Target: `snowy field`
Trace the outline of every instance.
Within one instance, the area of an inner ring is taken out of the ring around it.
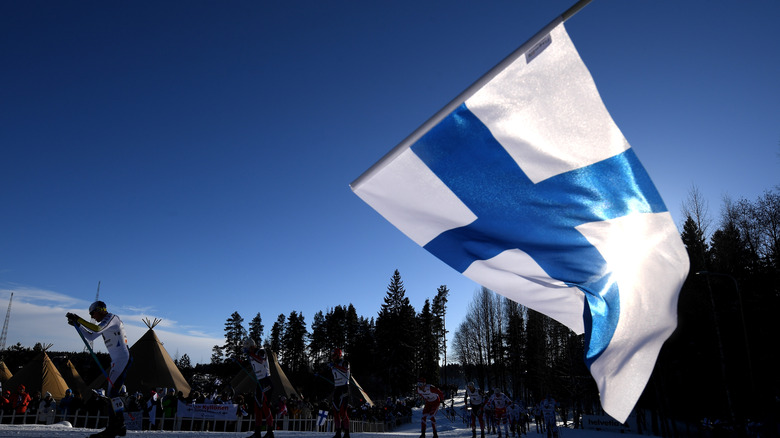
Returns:
[[[66,438],[87,437],[98,429],[76,428],[59,425],[12,425],[0,424],[0,438],[14,437],[35,438]],[[138,438],[142,437],[163,438],[241,438],[250,436],[251,432],[155,431],[127,431],[127,437]],[[415,408],[412,412],[412,422],[400,426],[391,432],[377,433],[351,433],[350,436],[357,438],[382,438],[419,437],[420,433],[421,413],[421,408]],[[471,438],[471,429],[463,424],[460,420],[450,421],[441,411],[436,415],[438,435],[442,438]],[[561,428],[560,438],[629,438],[642,436],[628,433],[616,433],[577,429],[578,430]],[[333,437],[333,432],[312,432],[274,431],[276,438],[329,438]],[[460,412],[463,408],[463,389],[455,398],[455,409]],[[530,423],[532,433],[523,436],[529,438],[546,438],[546,435],[534,433],[535,429],[533,422]],[[428,422],[426,437],[432,438],[430,422]],[[486,434],[486,438],[497,438],[497,434]]]
[[[96,429],[77,428],[54,425],[0,425],[0,438],[13,437],[38,438],[65,438],[86,437],[96,432]],[[252,434],[245,432],[198,432],[148,431],[127,431],[127,437],[180,438],[231,438],[246,437]],[[379,433],[351,433],[354,438],[381,438],[420,437],[420,418],[421,408],[413,411],[413,419],[411,423],[403,425],[391,432]],[[454,423],[439,413],[437,417],[437,425],[438,435],[442,438],[471,438],[471,430],[458,421]],[[561,438],[625,438],[640,437],[640,435],[582,430],[565,429],[561,428]],[[300,438],[304,437],[325,438],[331,438],[334,433],[312,432],[275,431],[275,437],[282,438]],[[531,438],[543,438],[547,436],[533,432],[525,436]],[[426,436],[430,438],[432,434],[429,422]],[[496,434],[486,434],[486,438],[497,438]],[[535,430],[532,423],[531,431]]]
[[[49,426],[39,425],[0,425],[0,438],[13,437],[38,438],[65,438],[86,437],[97,431],[95,429],[73,428],[53,425]],[[127,437],[180,438],[228,438],[247,437],[251,433],[241,432],[183,432],[161,431],[128,431]],[[420,437],[419,409],[416,420],[391,432],[381,433],[355,433],[350,435],[356,438],[379,438]],[[441,438],[471,438],[471,430],[459,424],[455,426],[442,416],[437,419],[438,433]],[[639,435],[567,429],[562,429],[561,438],[622,438],[641,437]],[[304,437],[325,438],[332,438],[332,433],[275,431],[275,437],[282,438],[300,438]],[[527,435],[527,438],[541,438],[547,436],[533,432]],[[432,437],[429,424],[426,436]],[[490,438],[496,438],[498,435],[486,434]]]

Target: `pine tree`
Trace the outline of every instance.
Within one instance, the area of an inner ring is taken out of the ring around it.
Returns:
[[[212,365],[218,365],[223,363],[225,359],[224,358],[223,348],[222,347],[218,345],[214,345],[212,348],[212,354],[210,359]]]
[[[418,338],[418,355],[417,374],[425,378],[432,383],[438,383],[438,342],[434,320],[431,310],[430,302],[427,298],[419,315],[417,316],[419,337]]]
[[[338,305],[326,314],[325,318],[325,322],[328,344],[328,351],[331,351],[335,348],[345,349],[347,341],[346,316],[346,310],[343,306]]]
[[[709,262],[708,257],[708,249],[703,230],[702,231],[691,216],[687,216],[683,226],[683,231],[681,235],[682,240],[686,248],[690,262],[690,272],[696,272],[708,269]]]
[[[351,303],[345,308],[344,319],[345,339],[345,343],[344,345],[346,350],[351,356],[353,352],[361,348],[361,344],[356,339],[358,334],[359,322],[355,307]]]
[[[734,221],[726,220],[722,226],[714,232],[711,239],[712,245],[711,249],[713,260],[713,271],[735,275],[743,275],[747,270],[747,262],[751,259],[741,234]]]
[[[525,315],[526,311],[525,307],[512,300],[504,299],[504,306],[507,317],[506,337],[507,359],[507,367],[509,374],[515,377],[512,381],[513,386],[511,390],[516,399],[520,398],[525,380],[525,370],[527,369],[526,350]]]
[[[367,388],[366,384],[371,384],[375,383],[377,379],[375,370],[377,369],[378,364],[385,360],[377,356],[376,351],[375,324],[373,319],[367,319],[363,317],[359,317],[357,323],[357,330],[351,343],[352,347],[348,350],[348,358],[353,373],[364,388]]]
[[[550,391],[550,387],[549,383],[551,379],[546,352],[548,347],[547,332],[548,321],[546,316],[533,310],[529,309],[527,313],[527,333],[526,354],[528,378],[527,380],[528,386],[535,399],[540,400],[544,395]]]
[[[328,354],[327,332],[326,327],[325,317],[322,311],[319,311],[314,315],[311,327],[311,333],[309,337],[309,347],[312,363],[321,363],[327,360]]]
[[[255,317],[251,320],[249,324],[249,328],[248,337],[255,341],[258,346],[261,346],[263,341],[263,335],[264,327],[260,313],[258,312]]]
[[[174,361],[175,365],[181,370],[186,370],[192,368],[192,366],[191,361],[189,357],[185,352],[178,360]]]
[[[440,357],[444,356],[444,364],[446,368],[446,338],[447,332],[445,324],[446,304],[448,300],[449,290],[446,285],[442,285],[437,289],[437,293],[433,300],[431,309],[433,317],[433,331],[437,340],[437,362]],[[445,384],[446,382],[446,374],[445,376]]]
[[[246,330],[243,326],[243,319],[238,312],[234,312],[225,324],[225,339],[227,343],[221,348],[226,360],[231,360],[241,358],[241,351],[243,347],[243,341],[246,336]]]
[[[288,317],[286,322],[282,339],[283,351],[284,351],[283,364],[289,370],[292,375],[302,375],[306,368],[307,362],[305,347],[305,340],[307,336],[306,326],[304,316],[296,311],[292,311]]]
[[[399,271],[396,269],[387,288],[387,293],[376,321],[376,331],[378,355],[381,359],[379,372],[384,379],[388,394],[395,396],[407,394],[415,381],[414,370],[416,344],[415,333],[416,312],[409,302]]]
[[[270,338],[267,347],[271,349],[280,359],[283,358],[284,354],[282,339],[283,339],[286,318],[284,314],[279,314],[276,321],[273,325],[271,329]]]

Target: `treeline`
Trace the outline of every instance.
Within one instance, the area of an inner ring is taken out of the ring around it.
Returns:
[[[697,422],[705,417],[737,422],[767,415],[776,405],[779,383],[775,353],[778,331],[773,320],[780,309],[780,193],[774,188],[755,200],[725,201],[715,231],[709,232],[712,221],[699,193],[694,188],[683,210],[685,217],[681,235],[690,257],[691,271],[679,295],[677,329],[662,350],[650,380],[638,404],[662,418]],[[407,300],[399,272],[394,272],[385,299],[377,318],[361,318],[351,304],[316,313],[309,332],[301,314],[279,315],[265,339],[259,313],[251,320],[248,331],[243,331],[241,317],[235,312],[226,323],[226,345],[214,347],[212,365],[227,364],[239,352],[241,338],[247,335],[271,347],[277,353],[284,368],[299,379],[295,382],[316,381],[331,348],[344,348],[356,376],[370,394],[382,397],[408,394],[418,375],[440,384],[442,359],[447,353],[444,324],[448,291],[445,286],[418,313]],[[484,289],[476,292],[467,315],[454,334],[449,359],[460,365],[463,376],[486,389],[500,387],[531,403],[550,393],[573,410],[598,410],[598,391],[584,363],[584,339],[551,319]]]
[[[638,404],[663,418],[685,420],[695,423],[706,417],[728,423],[768,418],[772,412],[777,412],[780,383],[777,358],[778,328],[774,320],[780,313],[780,195],[778,189],[768,191],[754,201],[725,199],[716,230],[710,231],[712,220],[701,195],[693,188],[683,209],[684,217],[681,236],[690,258],[690,273],[680,293],[678,305],[678,328],[663,347],[652,376]],[[527,401],[537,401],[548,393],[573,410],[598,410],[598,391],[584,363],[584,339],[551,319],[484,289],[475,295],[468,312],[453,337],[453,358],[464,367],[466,375],[484,388],[500,387]]]
[[[710,232],[713,223],[706,203],[694,186],[683,208],[685,218],[681,235],[690,259],[690,273],[681,291],[678,306],[678,328],[663,348],[651,379],[640,402],[657,407],[669,415],[684,415],[693,420],[707,418],[740,423],[749,419],[760,421],[777,412],[780,387],[777,356],[778,330],[776,320],[780,306],[780,187],[768,191],[753,201],[725,199],[714,231]]]
[[[780,390],[777,356],[778,330],[776,322],[780,308],[780,189],[769,190],[754,201],[725,199],[716,230],[710,232],[712,221],[702,197],[694,187],[683,209],[684,217],[681,236],[690,258],[690,273],[681,290],[678,303],[678,327],[661,351],[653,373],[638,404],[639,408],[651,410],[655,419],[683,420],[696,425],[704,418],[744,424],[748,420],[775,421]],[[550,393],[564,406],[575,411],[598,411],[598,390],[584,363],[584,339],[547,317],[484,289],[476,293],[468,312],[453,337],[453,358],[464,367],[466,376],[485,388],[500,387],[527,401],[536,401]],[[672,421],[653,421],[656,427],[674,427]],[[655,430],[658,434],[671,435],[681,431]]]
[[[459,326],[453,337],[454,358],[464,367],[464,374],[478,386],[486,390],[498,387],[529,405],[538,403],[547,395],[552,395],[563,407],[573,409],[575,414],[584,411],[591,414],[599,407],[598,391],[584,361],[584,336],[575,334],[565,326],[546,316],[483,288],[475,294],[466,316]]]
[[[242,356],[243,340],[248,337],[273,351],[291,382],[310,396],[326,395],[333,388],[328,382],[330,375],[326,365],[334,348],[342,349],[351,366],[353,376],[372,397],[399,396],[410,395],[417,378],[423,377],[432,382],[440,382],[440,358],[445,356],[445,315],[449,289],[441,285],[432,299],[426,299],[419,313],[409,302],[400,273],[396,270],[392,275],[383,304],[375,319],[359,316],[353,305],[337,306],[324,312],[320,311],[315,314],[309,331],[303,315],[296,311],[278,315],[267,334],[261,316],[258,312],[244,328],[244,318],[235,311],[225,323],[225,344],[213,346],[210,369],[216,375],[234,375]]]

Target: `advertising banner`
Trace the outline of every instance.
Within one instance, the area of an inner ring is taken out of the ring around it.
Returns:
[[[225,420],[236,420],[237,404],[185,404],[179,401],[176,416],[179,418],[193,418],[202,419]]]

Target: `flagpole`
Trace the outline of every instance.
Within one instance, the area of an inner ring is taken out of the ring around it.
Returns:
[[[593,0],[580,0],[562,14],[557,17],[476,81],[409,135],[400,143],[350,184],[353,190],[364,180],[369,178],[388,162],[394,159],[423,136],[427,132],[453,111],[467,99],[491,80],[519,57],[523,55],[549,33],[553,28],[569,19]]]
[[[561,17],[564,22],[566,21],[582,9],[589,4],[593,0],[579,0],[579,1],[562,14]]]

